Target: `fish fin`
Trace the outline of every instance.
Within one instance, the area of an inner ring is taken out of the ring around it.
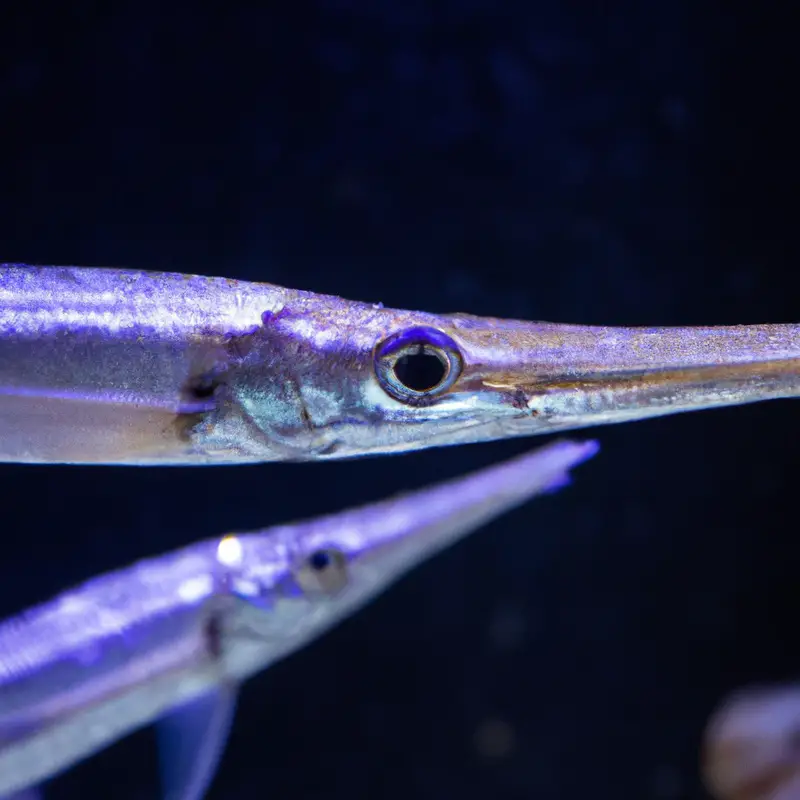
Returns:
[[[224,685],[217,689],[173,710],[156,723],[163,800],[202,800],[215,774],[227,741],[236,706],[238,686]]]
[[[44,796],[44,792],[42,788],[38,787],[30,787],[32,788],[27,788],[13,794],[3,796],[0,800],[43,800]]]

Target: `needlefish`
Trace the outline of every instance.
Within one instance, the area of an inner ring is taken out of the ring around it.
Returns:
[[[596,441],[557,441],[536,451],[453,480],[370,505],[313,520],[208,540],[94,579],[0,624],[0,798],[31,798],[30,789],[138,728],[157,721],[164,798],[171,800],[201,800],[216,770],[231,725],[238,687],[247,678],[298,649],[379,594],[410,569],[496,517],[535,496],[565,487],[571,469],[598,452]]]
[[[611,327],[559,324],[407,311],[270,285],[217,278],[105,268],[43,267],[0,265],[0,461],[148,465],[207,464],[334,459],[401,452],[624,422],[682,412],[800,395],[800,324],[772,324],[708,327]]]

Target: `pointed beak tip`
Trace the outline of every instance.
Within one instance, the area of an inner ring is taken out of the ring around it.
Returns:
[[[574,455],[573,466],[577,466],[589,460],[599,453],[600,449],[599,441],[593,439],[580,441],[574,440],[567,440]]]
[[[561,464],[557,472],[548,482],[544,492],[548,494],[556,493],[572,484],[571,470],[587,461],[596,455],[600,449],[599,443],[595,440],[578,441],[574,440],[559,440],[551,445],[554,451],[559,451],[557,457]]]
[[[591,439],[593,440],[587,440],[582,443],[583,451],[584,455],[586,459],[590,458],[596,455],[600,452],[600,444],[598,440]]]

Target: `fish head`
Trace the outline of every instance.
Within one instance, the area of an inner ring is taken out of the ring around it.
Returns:
[[[256,452],[277,452],[282,460],[327,459],[406,452],[434,447],[541,434],[800,393],[800,335],[796,326],[743,326],[739,328],[624,328],[585,326],[406,311],[313,296],[305,302],[264,315],[262,326],[249,339],[247,352],[230,376],[224,421],[239,426],[228,438],[249,442]]]
[[[377,503],[301,523],[279,526],[260,533],[224,537],[218,545],[218,559],[228,572],[230,589],[235,597],[245,600],[250,610],[247,623],[257,637],[270,644],[272,656],[296,649],[338,620],[362,606],[417,565],[488,522],[533,497],[556,491],[568,483],[570,470],[598,453],[597,442],[562,440],[510,460],[434,486],[399,495]]]

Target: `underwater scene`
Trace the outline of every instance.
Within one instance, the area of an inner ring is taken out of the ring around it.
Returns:
[[[122,2],[8,5],[0,31],[0,480],[3,514],[0,566],[0,800],[409,800],[800,800],[800,673],[797,506],[800,375],[800,246],[795,232],[798,124],[790,103],[798,61],[788,4],[597,3],[464,0],[328,0],[196,7]]]

